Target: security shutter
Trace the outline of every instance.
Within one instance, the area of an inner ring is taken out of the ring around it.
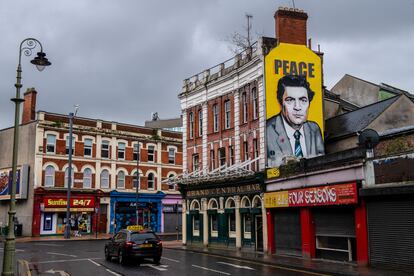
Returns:
[[[400,200],[379,201],[367,202],[368,229],[369,241],[370,259],[371,265],[414,271],[414,201],[408,199]]]
[[[164,233],[175,233],[176,231],[177,223],[180,230],[181,230],[181,224],[182,222],[181,213],[178,214],[174,213],[164,213]],[[177,215],[178,217],[178,219],[177,220]]]
[[[274,216],[274,225],[276,249],[276,254],[282,254],[301,255],[302,246],[301,239],[300,214],[300,209],[290,208],[292,209],[283,209],[275,211]]]
[[[354,207],[338,207],[331,207],[317,208],[313,209],[314,220],[315,226],[315,234],[323,236],[336,236],[351,237],[355,237],[355,222]]]

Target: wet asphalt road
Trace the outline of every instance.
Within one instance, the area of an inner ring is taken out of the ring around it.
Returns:
[[[149,260],[139,266],[136,262],[131,262],[126,265],[120,265],[115,258],[111,261],[104,260],[104,245],[106,241],[102,240],[96,241],[57,241],[17,243],[16,259],[20,260],[21,267],[30,267],[30,275],[77,275],[75,276],[90,275],[164,275],[195,275],[199,276],[206,275],[271,275],[275,276],[280,275],[323,275],[317,273],[300,270],[285,269],[275,266],[264,265],[253,261],[243,261],[231,258],[227,258],[186,251],[170,249],[164,248],[162,261],[160,265],[156,265]]]

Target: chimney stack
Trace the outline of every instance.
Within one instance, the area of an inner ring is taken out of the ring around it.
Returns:
[[[276,38],[279,43],[285,43],[305,45],[306,47],[307,41],[307,23],[308,15],[302,10],[291,8],[284,8],[280,7],[276,12],[274,16],[275,20],[275,26]]]
[[[33,120],[35,120],[36,112],[36,97],[37,93],[35,89],[36,88],[28,88],[26,92],[24,94],[24,100],[22,119],[22,124],[25,124]]]

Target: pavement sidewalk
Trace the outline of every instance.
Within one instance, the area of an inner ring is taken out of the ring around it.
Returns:
[[[406,276],[413,275],[412,273],[379,269],[364,266],[360,266],[351,263],[325,260],[310,259],[306,259],[298,257],[289,256],[271,255],[253,251],[237,250],[234,248],[220,247],[210,246],[207,248],[200,245],[190,245],[184,246],[178,242],[174,242],[176,243],[164,244],[165,248],[188,251],[218,256],[243,260],[244,262],[259,263],[291,269],[301,269],[321,274],[332,275],[345,275],[388,276]]]

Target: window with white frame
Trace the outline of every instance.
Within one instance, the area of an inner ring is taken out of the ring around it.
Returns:
[[[118,145],[118,159],[123,160],[125,159],[125,150],[126,144],[122,142],[119,142]]]
[[[168,153],[168,163],[171,164],[175,164],[175,149],[173,148],[169,148]]]
[[[229,237],[235,237],[236,227],[236,222],[235,213],[230,213],[228,216],[229,232]]]
[[[138,189],[140,189],[140,184],[139,186],[140,182],[140,179],[138,178],[138,174],[136,171],[133,175],[133,186],[136,190],[136,188],[138,184]]]
[[[259,155],[258,141],[257,139],[253,139],[253,151],[254,157],[252,158],[256,159]],[[257,172],[258,168],[258,164],[259,164],[257,160],[254,165],[255,168],[254,168]]]
[[[149,145],[148,148],[148,161],[150,162],[154,162],[155,160],[155,147],[151,145]]]
[[[154,190],[155,182],[155,177],[153,173],[149,173],[147,179],[148,186],[148,190]]]
[[[247,95],[244,91],[244,93],[242,93],[242,121],[243,123],[247,123],[248,117],[248,108]]]
[[[244,142],[243,143],[243,151],[244,157],[243,161],[247,161],[249,159],[248,146],[248,142],[246,141]]]
[[[219,167],[220,167],[226,164],[226,154],[225,149],[223,146],[221,149],[220,147],[218,151],[219,157]]]
[[[232,164],[233,166],[235,162],[234,157],[234,146],[229,146],[229,163],[230,167]]]
[[[46,153],[55,153],[56,145],[56,135],[51,134],[47,134]]]
[[[67,136],[66,139],[66,153],[68,156],[69,152],[69,138],[71,137]],[[75,138],[76,137],[72,136],[72,155],[74,154],[75,146]]]
[[[193,229],[193,236],[199,236],[200,234],[200,216],[201,215],[197,214],[193,216],[193,223],[192,221]]]
[[[218,132],[219,130],[219,109],[217,104],[214,104],[213,107],[213,130],[214,132]]]
[[[213,148],[211,151],[210,149],[210,171],[214,170],[216,166],[215,165],[215,152]]]
[[[211,234],[212,237],[217,237],[218,231],[218,222],[217,213],[215,213],[210,215]]]
[[[244,238],[249,239],[251,238],[251,227],[252,223],[251,214],[244,214],[243,219],[244,231]]]
[[[133,150],[133,160],[137,161],[139,156],[139,152],[138,152],[140,147],[138,143],[136,143],[135,145],[134,143]]]
[[[189,138],[192,139],[194,135],[194,116],[193,112],[190,112],[189,115]]]
[[[170,174],[168,177],[169,180],[168,185],[168,189],[171,190],[175,190],[175,185],[172,180],[172,178],[173,180],[175,176],[174,174]]]
[[[200,138],[203,134],[203,115],[202,110],[199,110],[198,113],[198,123],[199,121],[198,128],[198,132]]]
[[[51,165],[50,165],[45,168],[45,182],[44,186],[47,187],[53,187],[55,184],[55,168]]]
[[[109,189],[109,171],[105,169],[101,172],[100,179],[100,184],[101,188],[107,189],[108,187]]]
[[[91,188],[92,180],[92,170],[88,168],[86,168],[83,173],[83,188]]]
[[[231,126],[231,104],[230,100],[228,100],[224,102],[225,116],[225,129],[229,129]]]
[[[253,88],[252,91],[253,110],[253,119],[257,119],[258,117],[258,100],[257,89],[255,88]]]
[[[101,149],[101,157],[104,158],[109,158],[110,145],[109,141],[104,140],[103,142],[102,140]]]
[[[69,168],[66,168],[65,170],[64,187],[68,188],[69,176]],[[73,185],[74,181],[74,170],[72,166],[71,175],[71,187],[75,186]]]
[[[125,173],[123,171],[119,171],[117,177],[117,188],[125,189],[123,188],[125,188]]]
[[[88,138],[84,140],[84,156],[89,157],[93,156],[92,155],[92,150],[93,140]]]
[[[192,157],[192,165],[193,171],[198,171],[199,169],[199,156],[198,154],[194,154]]]

